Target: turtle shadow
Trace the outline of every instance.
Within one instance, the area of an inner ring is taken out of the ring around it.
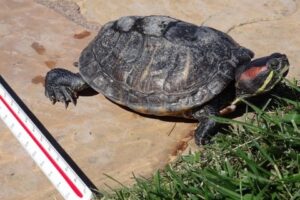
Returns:
[[[133,110],[125,106],[119,104],[113,101],[106,97],[107,100],[127,111],[138,115],[142,117],[150,118],[159,120],[169,122],[175,122],[190,123],[194,123],[198,121],[193,119],[188,119],[180,117],[172,116],[158,116],[146,114],[140,113]],[[79,96],[90,97],[94,96],[99,94],[100,93],[91,88],[88,88],[84,90],[79,92],[78,94]]]
[[[125,106],[119,104],[113,101],[108,98],[105,98],[114,104],[129,112],[136,114],[142,117],[150,118],[159,120],[169,122],[175,122],[190,123],[194,123],[198,121],[193,119],[188,119],[180,117],[172,116],[158,116],[147,114],[140,113],[133,110]],[[90,97],[100,94],[99,93],[93,89],[89,87],[89,88],[79,92],[78,94],[79,96]]]
[[[197,120],[193,119],[189,119],[178,116],[179,117],[173,116],[157,116],[149,114],[140,113],[133,110],[127,107],[116,103],[107,98],[109,101],[122,108],[123,109],[140,116],[143,117],[154,119],[167,122],[185,123],[194,123],[198,122]]]
[[[99,93],[90,87],[88,88],[83,90],[79,92],[78,93],[79,96],[84,96],[88,97],[98,95]]]

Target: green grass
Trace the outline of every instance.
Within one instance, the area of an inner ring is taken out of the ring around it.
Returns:
[[[251,109],[255,111],[254,115],[247,114],[244,121],[220,118],[214,118],[219,122],[231,125],[231,128],[227,129],[226,134],[220,134],[215,137],[212,145],[207,145],[203,151],[183,156],[175,163],[168,165],[164,170],[158,171],[149,179],[139,177],[135,177],[136,183],[131,187],[122,186],[121,189],[113,190],[110,194],[106,194],[104,199],[131,199],[129,200],[154,199],[188,199],[192,200],[201,199],[237,199],[241,200],[260,199],[277,199],[281,200],[290,199],[300,199],[300,131],[299,127],[300,123],[300,101],[281,97],[277,97],[269,101],[266,106],[259,108],[246,101],[244,101]],[[288,82],[295,92],[300,93],[300,91],[295,85]]]

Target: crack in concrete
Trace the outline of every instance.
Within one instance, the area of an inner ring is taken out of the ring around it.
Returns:
[[[206,19],[204,19],[200,25],[203,26],[205,26],[206,21],[207,22],[214,17],[218,15],[218,13],[214,13],[216,14],[209,15]]]
[[[66,0],[58,0],[54,1],[44,0],[35,0],[35,2],[54,10],[64,16],[68,19],[81,26],[88,29],[97,31],[99,30],[101,26],[99,23],[93,22],[88,21],[81,13],[80,11],[80,7],[74,2]]]
[[[289,17],[295,14],[298,10],[298,5],[296,0],[292,0],[292,1],[294,4],[294,9],[289,13],[284,13],[278,16],[279,17],[268,18],[258,19],[254,19],[250,21],[243,22],[238,24],[236,24],[230,27],[226,32],[228,34],[234,30],[241,27],[252,24],[255,24],[263,22],[278,21],[283,19],[287,17]]]
[[[228,34],[232,31],[236,29],[247,25],[260,23],[263,22],[277,21],[282,19],[284,17],[277,17],[279,18],[267,19],[269,18],[265,19],[255,19],[250,21],[244,22],[237,24],[236,24],[232,26],[228,29],[225,32]]]

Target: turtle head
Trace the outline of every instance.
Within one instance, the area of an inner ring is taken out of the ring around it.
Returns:
[[[287,75],[289,67],[289,63],[286,55],[278,53],[274,53],[269,56],[264,57],[256,59],[252,61],[247,64],[240,67],[236,70],[236,91],[237,97],[245,97],[252,96],[269,91],[284,77]]]

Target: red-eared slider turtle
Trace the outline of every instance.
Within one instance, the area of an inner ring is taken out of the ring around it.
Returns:
[[[79,73],[73,73],[64,69],[56,68],[47,73],[45,95],[54,103],[58,101],[67,103],[71,102],[76,103],[77,92],[90,87],[104,95],[109,99],[117,103],[128,107],[137,112],[160,116],[180,116],[199,120],[199,124],[195,134],[195,140],[198,145],[204,143],[211,136],[217,132],[218,125],[210,116],[219,115],[221,109],[240,98],[255,95],[269,90],[287,73],[289,64],[286,56],[278,53],[251,61],[254,55],[252,51],[241,46],[228,35],[222,32],[209,27],[195,25],[165,16],[127,16],[105,24],[94,39],[82,52],[78,62]]]

